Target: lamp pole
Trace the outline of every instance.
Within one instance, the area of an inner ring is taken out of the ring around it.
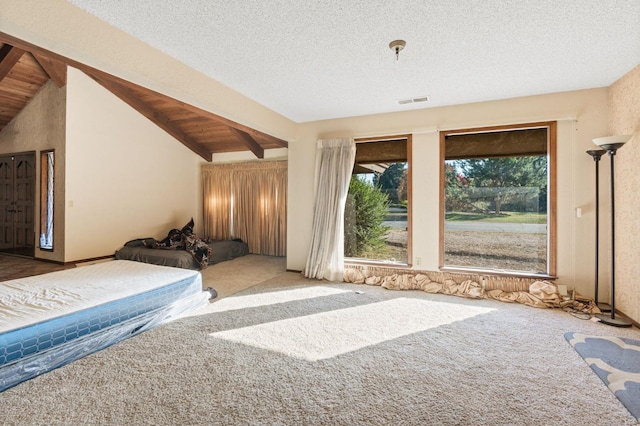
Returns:
[[[592,155],[595,165],[595,295],[594,299],[595,305],[599,308],[601,312],[608,312],[611,310],[611,306],[605,303],[599,303],[599,221],[600,223],[599,214],[599,162],[601,158],[607,151],[602,149],[597,150],[590,150],[586,151],[591,157]]]
[[[599,146],[607,151],[610,157],[610,174],[611,220],[611,277],[610,281],[611,289],[611,310],[610,315],[603,314],[595,315],[605,324],[618,327],[631,327],[632,323],[620,318],[616,318],[615,313],[615,197],[614,174],[614,157],[618,149],[624,145],[624,142],[603,144]]]

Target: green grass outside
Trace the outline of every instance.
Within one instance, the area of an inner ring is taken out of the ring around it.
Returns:
[[[451,212],[445,214],[445,221],[475,221],[501,223],[526,223],[543,224],[547,222],[547,213],[519,212],[503,212],[499,215],[494,214],[478,213]]]

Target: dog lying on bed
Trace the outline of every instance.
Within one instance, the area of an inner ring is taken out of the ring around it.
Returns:
[[[197,237],[193,232],[194,222],[193,218],[181,229],[171,229],[163,240],[159,241],[142,241],[147,248],[162,249],[185,250],[191,253],[202,269],[207,268],[212,252],[212,248],[205,242]]]

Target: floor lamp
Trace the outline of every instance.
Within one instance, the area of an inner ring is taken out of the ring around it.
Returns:
[[[595,296],[594,300],[595,304],[600,310],[602,312],[610,312],[611,306],[605,303],[599,303],[598,299],[599,297],[599,221],[599,162],[601,158],[607,151],[603,149],[597,150],[589,150],[585,152],[591,156],[592,156],[595,163]]]
[[[614,179],[614,157],[618,149],[622,147],[631,137],[631,135],[623,135],[621,136],[612,136],[593,139],[594,143],[609,154],[610,160],[610,186],[611,208],[611,280],[610,278],[611,294],[611,308],[610,315],[604,314],[600,314],[596,315],[602,322],[608,325],[619,327],[630,327],[632,323],[622,318],[616,318],[615,313],[615,202]]]

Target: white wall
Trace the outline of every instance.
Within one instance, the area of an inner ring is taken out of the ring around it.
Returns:
[[[181,227],[192,217],[199,219],[199,157],[143,116],[78,70],[69,67],[67,90],[66,189],[65,199],[66,209],[65,262],[111,255],[128,240],[141,237],[164,237],[171,228]]]
[[[31,100],[27,105],[0,133],[0,154],[32,151],[36,151],[36,158],[37,172],[35,186],[35,204],[34,208],[35,238],[35,257],[60,262],[64,260],[64,204],[65,182],[64,170],[65,158],[65,102],[66,92],[65,88],[59,88],[50,80]],[[37,237],[40,227],[40,151],[55,149],[54,160],[54,232],[53,251],[45,251],[37,249],[39,242]]]
[[[413,133],[413,256],[422,258],[420,269],[438,270],[439,209],[439,147],[438,130],[443,130],[558,120],[557,166],[558,282],[576,288],[580,293],[590,295],[593,291],[593,211],[593,160],[584,152],[593,147],[591,139],[607,132],[607,92],[605,88],[581,91],[387,114],[307,123],[299,126],[296,142],[289,145],[289,196],[287,269],[304,270],[310,238],[314,198],[313,181],[315,161],[315,141],[320,138],[344,136],[359,137],[391,135]],[[578,206],[583,209],[582,218],[576,218],[575,210]]]

